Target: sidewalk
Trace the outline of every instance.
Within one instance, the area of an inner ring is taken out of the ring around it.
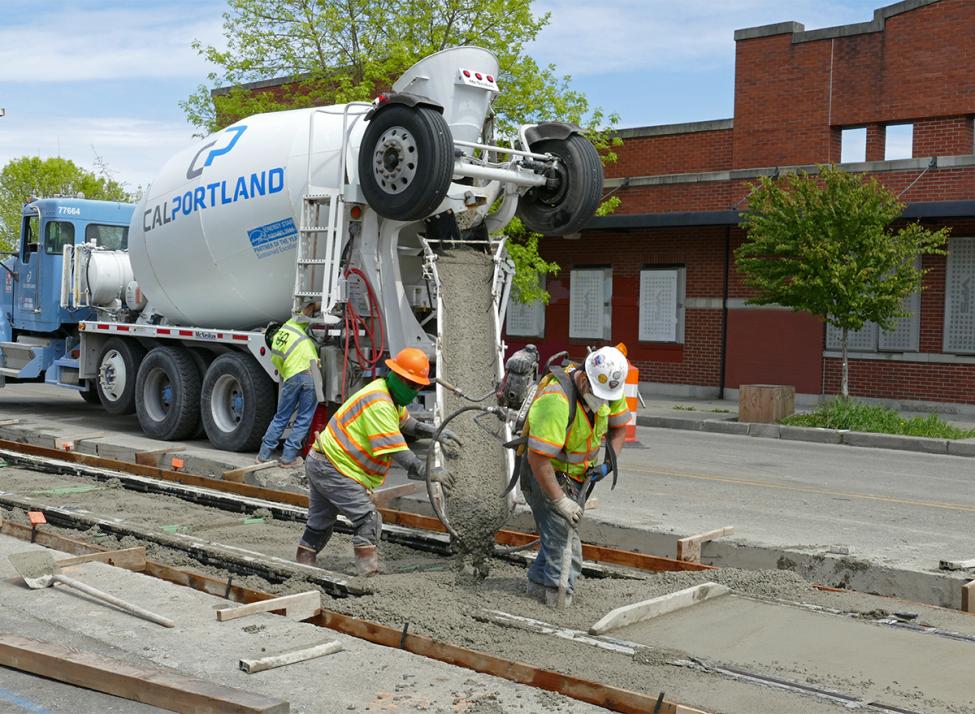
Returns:
[[[738,400],[644,395],[644,404],[638,409],[637,426],[694,430],[747,436],[902,450],[975,457],[975,439],[953,440],[801,427],[772,424],[738,422]],[[975,413],[944,413],[936,410],[939,406],[950,410],[954,405],[932,405],[929,411],[898,410],[905,418],[924,417],[935,412],[946,422],[963,429],[975,429]],[[813,407],[797,408],[797,413],[813,411]]]

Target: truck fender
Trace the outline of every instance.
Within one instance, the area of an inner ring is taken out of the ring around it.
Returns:
[[[581,133],[581,129],[573,124],[555,121],[544,122],[528,127],[525,131],[525,136],[530,147],[543,140],[550,139],[564,140],[574,134]]]
[[[376,105],[366,113],[364,120],[369,121],[378,113],[387,107],[397,104],[404,105],[410,107],[425,106],[433,109],[443,115],[444,110],[443,106],[437,102],[424,96],[406,92],[388,92],[379,95],[376,101]]]

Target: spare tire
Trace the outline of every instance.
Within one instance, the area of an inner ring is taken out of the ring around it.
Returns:
[[[395,103],[379,111],[370,121],[359,150],[358,168],[359,180],[365,197],[370,207],[385,218],[403,221],[412,221],[426,218],[437,208],[444,198],[450,185],[453,172],[453,144],[450,130],[443,116],[434,109],[423,106],[411,107]]]
[[[578,134],[572,134],[564,139],[545,139],[532,144],[530,148],[533,153],[550,154],[559,158],[559,164],[550,177],[559,179],[557,185],[551,188],[543,186],[533,187],[518,202],[517,215],[530,230],[547,235],[564,235],[578,232],[594,214],[599,205],[603,186],[603,167],[597,151],[590,141]]]

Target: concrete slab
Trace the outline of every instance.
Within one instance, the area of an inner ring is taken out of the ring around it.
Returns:
[[[941,439],[856,432],[843,432],[843,444],[855,446],[913,451],[936,454],[948,454],[947,440]]]
[[[708,432],[725,434],[746,435],[749,433],[749,424],[732,421],[714,420],[710,419],[702,422],[702,430]]]
[[[947,452],[951,455],[967,457],[975,457],[975,440],[963,440],[959,441],[955,440],[950,440],[947,445]]]
[[[696,431],[701,429],[703,419],[692,419],[668,416],[652,415],[637,415],[637,424],[640,426],[680,429]]]
[[[17,581],[5,555],[39,547],[0,535],[0,629],[146,665],[154,666],[291,701],[293,711],[399,710],[404,711],[473,711],[476,706],[494,705],[499,711],[539,711],[556,706],[558,711],[588,714],[604,710],[564,697],[370,643],[318,627],[267,614],[222,624],[216,620],[214,609],[227,606],[227,601],[139,574],[122,571],[100,563],[78,565],[76,577],[111,594],[144,604],[178,620],[176,629],[161,628],[56,587],[33,592]],[[243,658],[256,658],[318,644],[328,640],[339,640],[345,648],[343,652],[253,675],[240,672],[237,662]],[[50,712],[77,712],[70,699]]]
[[[842,433],[836,430],[832,429],[801,427],[781,425],[780,428],[779,438],[785,440],[801,441],[813,443],[838,444],[842,443]]]
[[[749,436],[764,438],[772,438],[776,439],[780,437],[780,427],[778,424],[756,423],[748,423],[748,432]]]

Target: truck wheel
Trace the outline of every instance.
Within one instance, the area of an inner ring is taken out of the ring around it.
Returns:
[[[564,235],[578,232],[593,215],[599,204],[603,183],[603,169],[598,153],[592,143],[579,134],[573,134],[565,139],[548,139],[537,142],[531,146],[531,151],[538,153],[549,153],[560,158],[560,164],[553,177],[560,179],[555,188],[533,187],[518,202],[517,215],[530,230],[547,235]]]
[[[276,410],[277,392],[275,383],[251,356],[241,353],[224,353],[212,362],[203,381],[201,404],[202,421],[209,441],[218,449],[237,452],[257,450],[266,429]]]
[[[98,398],[106,412],[115,415],[126,415],[135,412],[135,401],[136,379],[140,364],[146,355],[146,350],[135,340],[115,337],[107,340],[98,358],[98,372],[94,384],[97,391]]]
[[[201,382],[198,368],[192,357],[183,349],[171,347],[156,347],[150,351],[140,365],[135,388],[137,417],[144,433],[151,437],[169,441],[185,439],[192,436],[199,423]]]
[[[359,180],[367,202],[380,215],[393,220],[410,221],[425,218],[434,211],[444,198],[450,185],[453,172],[453,145],[450,129],[442,115],[429,107],[408,107],[404,105],[393,105],[378,112],[369,123],[360,146],[358,165]]]
[[[214,353],[207,350],[201,349],[187,348],[187,351],[193,359],[197,367],[200,380],[202,385],[207,370],[215,357]],[[203,419],[201,418],[195,431],[190,438],[196,440],[206,438],[205,428]]]

